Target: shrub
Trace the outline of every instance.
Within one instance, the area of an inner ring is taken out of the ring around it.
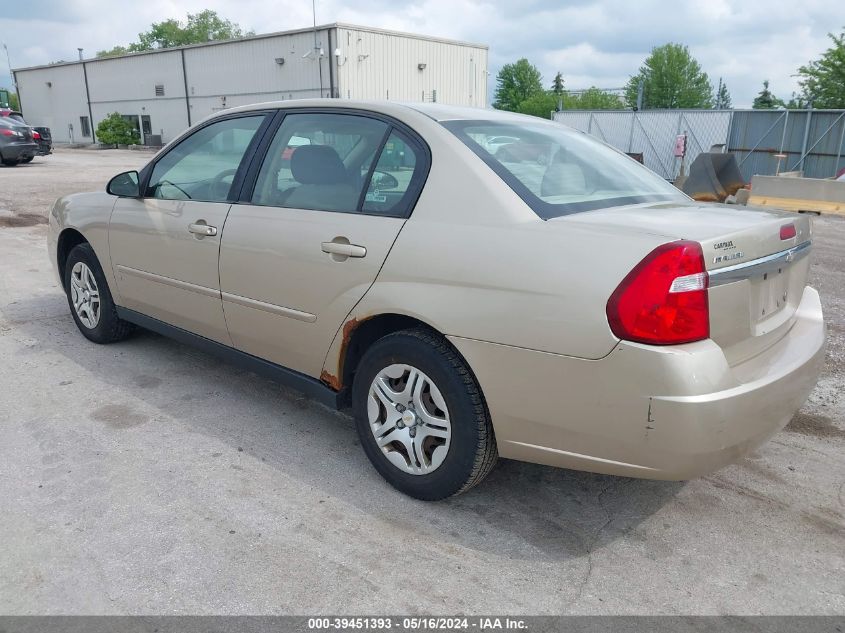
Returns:
[[[115,112],[110,114],[98,124],[96,131],[97,138],[101,144],[123,144],[130,145],[139,144],[139,135],[132,124],[118,113]]]

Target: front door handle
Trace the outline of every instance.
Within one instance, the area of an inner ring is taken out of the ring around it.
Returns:
[[[218,232],[217,227],[206,224],[203,220],[196,223],[190,224],[188,227],[188,231],[194,234],[205,237],[208,236],[216,236]]]
[[[331,241],[333,242],[322,242],[321,247],[323,252],[345,258],[350,257],[362,258],[366,256],[367,251],[365,247],[348,243]]]

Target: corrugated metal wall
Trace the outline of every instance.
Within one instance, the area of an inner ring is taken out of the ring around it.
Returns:
[[[21,104],[27,119],[31,125],[50,127],[54,139],[60,142],[70,142],[72,137],[75,142],[91,142],[91,137],[83,138],[80,117],[89,116],[82,65],[77,64],[43,68],[17,74],[18,89],[21,97]]]
[[[780,160],[780,171],[803,170],[806,176],[821,178],[833,177],[845,164],[845,110],[786,110],[782,111],[736,111],[728,143],[728,150],[736,154],[743,176],[748,179],[755,174],[775,174],[778,165],[776,154],[783,154],[787,157]]]
[[[303,32],[259,39],[239,41],[217,46],[208,46],[185,49],[186,71],[193,123],[222,109],[259,102],[330,96],[330,78],[328,46],[329,29],[322,29],[317,32],[317,42],[324,50],[323,59],[314,54],[314,32]]]
[[[673,155],[676,135],[687,133],[687,154],[684,162],[689,165],[700,152],[707,151],[714,145],[726,143],[731,116],[729,111],[674,110],[669,111],[567,111],[555,113],[554,120],[588,133],[625,152],[642,153],[645,165],[668,180],[673,180],[680,171],[681,161]]]
[[[787,155],[780,162],[780,171],[803,170],[807,177],[830,178],[845,165],[845,111],[839,110],[649,110],[637,112],[629,111],[567,111],[553,114],[554,120],[591,134],[625,152],[643,152],[646,166],[671,181],[679,174],[680,161],[673,156],[674,137],[686,131],[688,135],[686,165],[690,164],[698,154],[714,145],[725,145],[727,151],[735,154],[744,178],[749,182],[753,175],[774,175],[778,169],[777,153]]]
[[[85,63],[87,71],[92,113],[96,124],[108,115],[115,112],[124,115],[149,116],[153,134],[160,134],[168,141],[185,129],[187,120],[180,51],[169,51],[153,54],[91,61]],[[163,86],[164,96],[156,96],[156,86]]]
[[[166,143],[192,124],[224,108],[254,103],[320,96],[363,99],[434,100],[450,104],[486,106],[487,51],[485,47],[346,25],[330,26],[313,29],[194,47],[19,70],[17,76],[25,116],[31,125],[46,125],[52,129],[55,142],[71,142],[68,125],[74,125],[74,142],[89,140],[80,138],[80,117],[89,114],[82,66],[87,70],[93,128],[110,113],[150,118],[151,134],[160,134]]]
[[[339,60],[340,94],[341,98],[364,99],[384,99],[404,101],[434,101],[451,104],[487,107],[487,48],[479,46],[405,36],[393,33],[339,27],[336,47],[342,52]]]

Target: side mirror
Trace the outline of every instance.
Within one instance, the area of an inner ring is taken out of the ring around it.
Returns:
[[[384,189],[389,190],[397,188],[399,184],[398,180],[393,175],[386,172],[378,171],[373,171],[371,188],[378,189]]]
[[[138,171],[129,171],[117,175],[110,180],[106,189],[109,194],[121,197],[140,197],[139,176]]]

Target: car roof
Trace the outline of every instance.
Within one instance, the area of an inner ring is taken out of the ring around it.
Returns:
[[[283,109],[300,107],[323,108],[360,109],[399,115],[404,111],[413,110],[439,122],[453,120],[475,120],[513,122],[521,121],[534,123],[548,121],[537,117],[488,108],[482,108],[431,103],[400,102],[381,100],[360,100],[312,98],[260,103],[232,108],[216,114],[278,108]]]

